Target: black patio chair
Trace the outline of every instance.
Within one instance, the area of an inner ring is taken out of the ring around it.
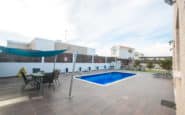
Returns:
[[[34,77],[34,82],[35,80],[37,84],[37,88],[40,89],[42,84],[42,88],[44,85],[48,85],[49,88],[53,82],[54,78],[53,76],[53,72],[50,73],[44,73],[44,76],[40,77]]]
[[[30,84],[32,87],[38,86],[37,82],[33,80],[30,76],[25,75],[25,73],[23,72],[21,72],[21,76],[23,79],[25,84],[24,85],[22,88],[24,90],[26,86]]]
[[[60,76],[60,70],[54,70],[53,73],[53,79],[56,84],[56,85],[60,85],[59,74]]]
[[[40,72],[40,68],[33,68],[32,71],[34,73]]]
[[[44,78],[43,76],[42,83],[44,84],[48,84],[48,87],[50,87],[53,82],[54,78],[54,76],[53,72],[49,73],[45,73]]]

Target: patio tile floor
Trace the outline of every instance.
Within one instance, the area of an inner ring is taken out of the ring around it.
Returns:
[[[45,87],[43,96],[38,97],[38,92],[33,90],[21,92],[21,86],[23,82],[21,78],[16,78],[0,79],[0,102],[7,100],[15,99],[21,97],[28,97],[29,100],[18,103],[8,105],[0,107],[0,115],[175,115],[175,110],[166,107],[161,105],[161,100],[163,99],[171,101],[174,101],[173,88],[172,84],[172,80],[156,78],[155,79],[151,73],[146,73],[138,72],[134,78],[130,79],[108,86],[104,87],[91,84],[75,79],[74,82],[72,95],[73,95],[71,99],[68,98],[69,85],[70,79],[69,75],[64,77],[61,74],[60,81],[61,85],[54,89]]]

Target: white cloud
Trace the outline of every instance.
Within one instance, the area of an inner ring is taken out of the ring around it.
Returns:
[[[171,31],[172,26],[170,26],[172,19],[166,17],[172,16],[172,13],[170,9],[163,1],[155,0],[144,0],[140,1],[136,0],[123,1],[109,4],[109,1],[113,0],[106,1],[108,2],[103,1],[104,4],[96,0],[92,1],[88,1],[88,3],[80,2],[78,4],[79,8],[75,8],[73,19],[74,25],[76,28],[77,37],[77,43],[97,48],[98,54],[103,55],[107,55],[109,54],[106,48],[109,48],[115,44],[128,43],[127,46],[131,45],[135,47],[136,49],[140,49],[147,48],[146,44],[153,45],[153,40],[158,39],[160,41],[163,39],[167,42],[166,38],[171,39],[168,35],[164,38],[158,38],[153,37],[153,35],[162,34],[167,31]],[[117,38],[117,36],[122,34],[126,34],[130,32],[130,36],[124,36],[121,38]],[[105,37],[109,37],[110,33],[113,33],[111,41]],[[156,52],[152,55],[162,55]],[[107,45],[105,49],[103,45]],[[147,52],[142,52],[147,55]],[[169,55],[169,53],[164,53]],[[93,46],[90,45],[93,44]]]
[[[30,41],[34,37],[41,37],[54,40],[59,39],[65,41],[64,36],[66,28],[68,31],[67,36],[67,42],[75,44],[89,47],[96,48],[99,55],[110,55],[110,49],[112,45],[119,44],[124,44],[128,46],[134,47],[139,50],[142,50],[144,54],[149,55],[151,51],[154,55],[170,55],[165,42],[171,39],[169,34],[165,36],[159,38],[155,36],[164,34],[167,30],[167,32],[171,31],[172,26],[170,26],[172,22],[172,9],[166,5],[163,1],[159,0],[5,0],[0,0],[0,16],[1,14],[0,23],[0,30],[4,32],[4,31],[20,33],[24,36],[29,36],[24,39],[18,35],[13,34],[8,37],[3,37],[2,38],[0,34],[0,39],[13,39],[21,41]],[[160,52],[152,51],[156,48],[164,48]],[[159,39],[158,43],[155,39]]]
[[[155,55],[160,56],[167,56],[172,55],[172,51],[170,51],[170,45],[167,43],[157,43],[150,46],[146,46],[148,47],[143,49],[140,51],[145,52],[145,55],[150,56],[157,56]]]
[[[25,36],[19,33],[14,32],[10,32],[0,31],[0,40],[4,41],[9,40],[15,41],[15,40],[19,42],[29,42],[34,38],[26,36]]]
[[[0,12],[1,16],[0,23],[0,30],[16,32],[32,37],[39,36],[43,37],[50,38],[58,39],[63,37],[65,29],[67,29],[69,24],[67,17],[67,13],[65,10],[66,8],[63,3],[58,3],[61,1],[57,0],[23,0],[25,1],[17,0],[14,1],[10,0],[1,0],[0,3]]]

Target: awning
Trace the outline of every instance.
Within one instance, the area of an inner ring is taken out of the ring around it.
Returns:
[[[62,50],[51,50],[47,51],[33,50],[27,50],[15,48],[9,48],[0,46],[0,53],[5,53],[15,55],[21,56],[32,57],[46,57],[55,56],[63,53],[67,50],[66,49]]]

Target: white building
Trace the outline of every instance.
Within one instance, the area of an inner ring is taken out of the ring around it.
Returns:
[[[125,59],[132,58],[134,58],[134,50],[136,49],[129,47],[118,45],[114,46],[111,48],[111,56]]]
[[[14,48],[26,49],[30,49],[30,47],[28,43],[18,42],[8,40],[7,43],[7,47]]]
[[[33,40],[29,43],[29,49],[36,50],[44,50],[42,51],[49,50],[55,50],[55,42],[51,40],[49,40],[45,39],[37,38]]]
[[[69,53],[78,52],[78,54],[91,55],[95,55],[95,49],[86,47],[80,46],[75,45],[66,43],[60,41],[56,41],[55,44],[55,48],[56,50],[63,49],[67,49],[67,51],[65,52]]]
[[[13,41],[9,41],[8,39],[7,43],[7,47],[14,48],[26,49],[39,50],[54,50],[67,49],[66,53],[69,53],[78,52],[78,54],[91,55],[95,55],[95,49],[81,46],[74,45],[66,43],[59,41],[54,41],[40,38],[36,38],[29,43],[22,43]]]
[[[111,48],[111,56],[120,58],[125,59],[129,59],[130,58],[135,59],[139,59],[140,56],[145,56],[143,54],[136,51],[135,50],[135,49],[130,47],[118,45],[114,46]]]
[[[0,40],[0,46],[6,46],[6,41]]]

